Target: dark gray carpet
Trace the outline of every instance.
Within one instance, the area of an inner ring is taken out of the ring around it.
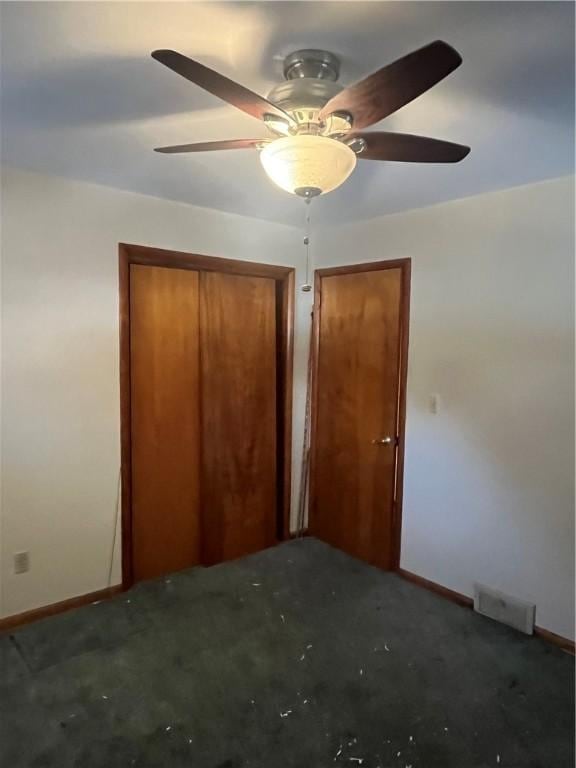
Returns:
[[[0,765],[4,768],[249,768],[390,768],[485,768],[573,768],[573,658],[542,641],[516,633],[389,574],[373,569],[315,540],[305,538],[247,558],[208,569],[197,568],[160,581],[143,584],[114,599],[41,621],[0,638],[2,677],[0,693]]]

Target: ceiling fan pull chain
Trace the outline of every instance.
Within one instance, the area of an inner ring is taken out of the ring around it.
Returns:
[[[306,267],[305,282],[301,287],[302,292],[309,292],[312,290],[312,286],[310,282],[310,231],[311,209],[312,198],[304,198],[305,207],[305,236],[303,241],[306,251]]]

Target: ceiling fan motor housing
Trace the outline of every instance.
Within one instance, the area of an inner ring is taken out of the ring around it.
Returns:
[[[318,49],[303,49],[292,53],[285,58],[283,71],[286,80],[291,80],[303,78],[313,78],[331,81],[338,81],[340,70],[340,63],[338,58],[330,52]]]
[[[269,128],[279,135],[306,133],[311,134],[319,134],[327,136],[344,134],[351,129],[351,118],[345,114],[332,114],[327,121],[321,122],[318,118],[319,112],[328,101],[344,89],[336,81],[339,76],[340,64],[338,58],[326,51],[313,49],[304,49],[291,54],[284,60],[284,75],[286,80],[272,89],[267,98],[292,116],[298,125],[294,128],[274,120],[266,121]]]

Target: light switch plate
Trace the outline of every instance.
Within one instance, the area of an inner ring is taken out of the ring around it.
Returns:
[[[30,571],[30,557],[28,551],[23,551],[21,552],[14,553],[14,574],[21,574]]]

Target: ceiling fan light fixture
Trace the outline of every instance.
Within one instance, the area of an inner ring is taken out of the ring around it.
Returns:
[[[275,184],[289,193],[302,195],[302,190],[319,190],[318,194],[324,194],[337,188],[349,177],[356,165],[356,153],[345,144],[332,138],[315,135],[296,135],[277,139],[266,145],[260,154],[260,159],[266,173]]]

